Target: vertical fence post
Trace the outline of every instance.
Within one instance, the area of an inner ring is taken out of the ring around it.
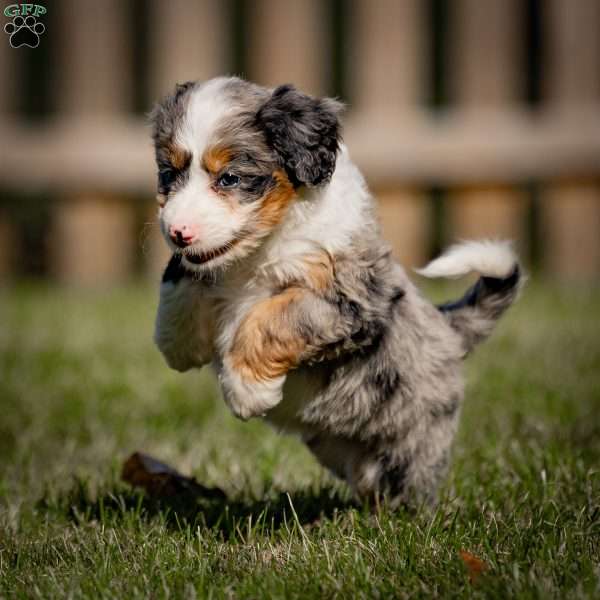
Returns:
[[[254,0],[249,3],[248,22],[249,26],[248,77],[260,84],[270,86],[286,83],[294,83],[298,88],[313,94],[324,94],[327,88],[326,81],[330,73],[327,24],[326,3],[321,0]]]
[[[460,111],[466,120],[480,118],[483,124],[494,118],[501,128],[502,118],[509,116],[511,108],[516,108],[521,72],[519,60],[520,40],[521,0],[456,0],[452,5],[452,37],[450,82],[450,97],[456,111]],[[512,239],[517,241],[521,251],[526,251],[527,234],[525,229],[527,205],[526,195],[508,186],[490,182],[451,191],[447,208],[451,240],[487,237]]]
[[[150,101],[157,100],[172,90],[176,84],[188,81],[204,80],[227,73],[230,61],[231,45],[227,23],[228,12],[225,3],[221,0],[196,0],[192,3],[187,0],[151,0],[146,4],[150,14],[150,28],[149,37],[152,42],[149,47],[149,83]]]
[[[9,279],[12,273],[13,267],[14,245],[16,241],[14,233],[14,226],[6,213],[0,208],[0,283]]]
[[[351,94],[353,111],[360,116],[361,121],[381,124],[396,128],[401,136],[403,127],[411,127],[418,121],[423,102],[426,69],[425,6],[421,0],[356,0],[353,4],[354,12],[351,18],[351,51],[350,62],[353,74]],[[391,243],[394,254],[405,266],[417,266],[426,262],[431,236],[431,207],[424,192],[409,188],[390,187],[374,190],[377,198],[384,237]]]
[[[545,27],[548,60],[544,91],[548,100],[547,115],[549,119],[562,120],[573,127],[585,127],[586,115],[600,112],[600,2],[596,0],[575,0],[567,3],[562,0],[548,0]],[[548,272],[564,279],[588,279],[600,274],[600,185],[598,180],[573,180],[554,181],[547,188],[542,199],[541,211],[545,266]]]
[[[427,71],[424,8],[422,0],[379,0],[375,3],[368,0],[355,0],[355,11],[351,19],[352,32],[351,55],[353,104],[356,108],[375,113],[385,112],[385,117],[409,114],[416,111],[423,101]]]
[[[12,48],[5,38],[0,45],[0,131],[9,124],[9,119],[13,118],[13,107],[11,103],[15,96],[15,61],[17,57],[17,50]],[[0,208],[0,281],[9,277],[12,270],[12,256],[14,245],[17,241],[12,222],[7,212]]]
[[[56,70],[57,78],[55,87],[59,109],[67,118],[109,115],[126,110],[132,95],[132,82],[130,31],[127,26],[127,13],[121,0],[106,0],[86,3],[83,10],[81,0],[57,0],[55,9],[59,15],[55,22],[62,24],[63,30],[58,38],[57,58],[59,63]]]
[[[132,87],[131,52],[126,15],[120,0],[106,0],[86,3],[84,11],[79,0],[61,0],[54,5],[64,29],[59,39],[56,88],[59,115],[69,127],[81,128],[77,143],[93,145],[93,135],[104,123],[125,115],[131,97]],[[121,280],[130,274],[135,243],[133,208],[126,200],[90,190],[84,194],[70,192],[57,199],[53,216],[52,247],[52,269],[60,280],[70,283],[89,285],[110,284]]]
[[[78,194],[74,197],[59,202],[55,212],[52,236],[53,268],[58,279],[66,283],[94,286],[112,284],[124,281],[131,273],[133,253],[136,241],[133,211],[131,205],[121,198],[94,194]]]
[[[228,13],[226,4],[221,0],[169,0],[152,0],[147,4],[150,11],[150,38],[152,42],[149,49],[149,105],[171,92],[176,84],[188,81],[203,81],[219,75],[227,74],[232,46],[227,23]],[[170,253],[157,224],[157,205],[153,202],[144,210],[145,224],[141,235],[144,269],[153,280],[159,276],[168,260]]]
[[[14,100],[16,89],[16,60],[18,56],[18,50],[11,47],[7,35],[0,45],[0,119],[6,119],[9,113],[13,112],[12,100]]]

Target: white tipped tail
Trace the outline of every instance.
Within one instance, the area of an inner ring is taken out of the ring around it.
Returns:
[[[433,278],[443,277],[448,278],[457,278],[473,272],[479,273],[481,276],[502,279],[508,278],[514,271],[518,263],[518,258],[509,241],[495,241],[483,240],[481,241],[466,241],[450,247],[443,255],[435,259],[422,269],[417,269],[416,272],[424,277]]]

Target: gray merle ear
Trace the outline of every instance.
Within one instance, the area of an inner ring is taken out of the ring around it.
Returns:
[[[257,112],[257,124],[265,133],[267,142],[277,155],[280,164],[284,168],[293,185],[297,187],[301,185],[316,186],[329,180],[334,172],[340,137],[340,126],[338,118],[342,105],[334,100],[327,98],[315,98],[300,92],[290,84],[277,87],[269,98]]]
[[[148,116],[149,120],[153,127],[153,137],[156,144],[163,144],[170,140],[173,135],[176,123],[183,117],[185,105],[184,101],[187,94],[197,83],[189,81],[182,84],[177,84],[173,92],[156,104]]]

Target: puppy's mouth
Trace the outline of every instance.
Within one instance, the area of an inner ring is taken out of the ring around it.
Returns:
[[[239,243],[240,239],[235,237],[231,241],[224,245],[204,252],[183,252],[183,255],[187,261],[193,264],[200,265],[205,264],[215,259],[224,255],[234,248]]]

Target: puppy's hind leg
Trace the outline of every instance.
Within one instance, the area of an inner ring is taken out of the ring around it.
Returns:
[[[358,497],[374,506],[379,506],[382,502],[393,509],[402,506],[406,508],[431,507],[436,505],[439,486],[445,476],[449,462],[449,446],[444,449],[439,448],[435,453],[427,456],[418,451],[411,453],[394,449],[380,450],[362,458],[354,464],[348,481]]]

